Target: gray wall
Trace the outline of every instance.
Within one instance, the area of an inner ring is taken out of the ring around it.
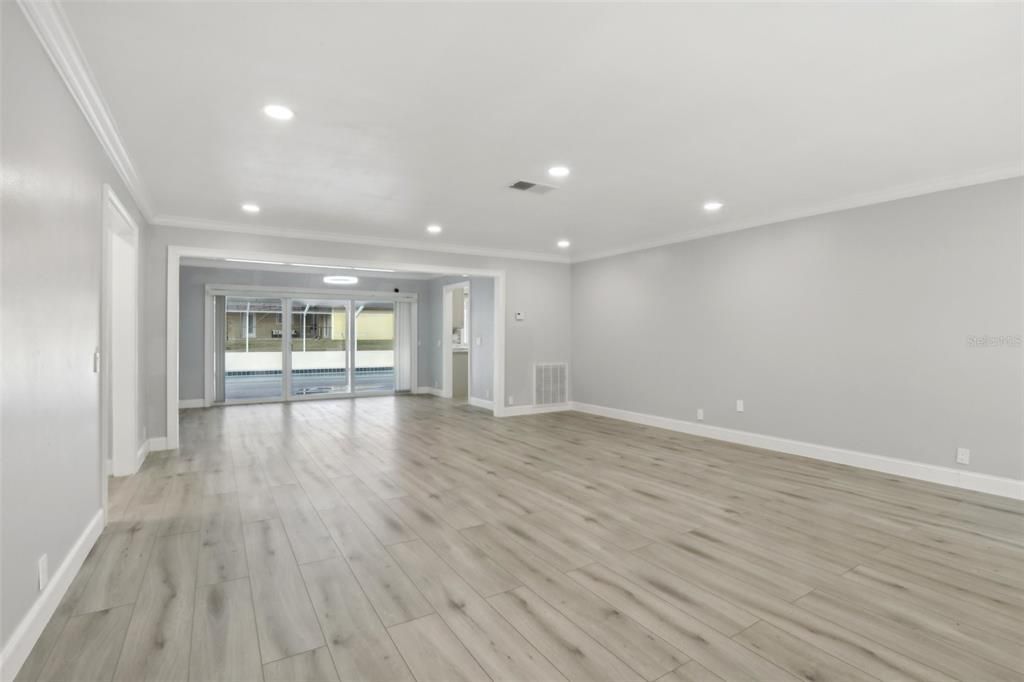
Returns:
[[[204,297],[206,284],[221,284],[326,289],[330,286],[322,282],[323,273],[305,273],[271,272],[230,268],[183,266],[180,273],[179,344],[179,399],[202,399],[204,395]],[[397,279],[370,277],[363,275],[357,285],[352,287],[340,287],[335,290],[339,298],[345,298],[345,288],[363,291],[392,291],[396,288],[405,293],[416,293],[422,298],[427,280]],[[418,363],[422,363],[425,359],[418,357]]]
[[[427,281],[419,312],[420,345],[419,386],[441,389],[443,372],[441,343],[443,335],[442,323],[443,309],[443,287],[449,284],[470,280],[470,329],[471,335],[470,396],[487,401],[492,400],[494,321],[494,280],[488,277],[471,277],[449,276]],[[506,323],[506,330],[510,331],[514,323],[510,318]],[[481,341],[479,346],[474,343],[478,336]],[[528,392],[524,399],[531,399]]]
[[[1022,335],[1024,180],[1014,179],[783,223],[580,264],[572,266],[572,394],[576,401],[690,421],[702,407],[708,424],[937,465],[953,466],[956,447],[972,449],[971,471],[1015,478],[1024,478],[1022,379],[1024,353],[1020,346],[970,347],[968,335]],[[745,413],[735,412],[735,399],[745,399]]]
[[[99,382],[92,370],[92,355],[100,340],[102,189],[107,182],[134,214],[145,238],[145,226],[88,124],[16,4],[4,1],[0,6],[3,96],[0,104],[2,183],[2,346],[2,476],[0,520],[0,594],[0,638],[4,643],[38,597],[36,560],[47,553],[52,576],[101,505],[101,462],[99,446]]]
[[[515,405],[532,404],[532,367],[535,362],[568,362],[570,341],[570,267],[566,264],[452,254],[387,247],[378,247],[268,236],[152,226],[144,245],[141,288],[145,310],[143,335],[144,401],[150,438],[166,435],[166,309],[167,251],[169,245],[251,252],[286,254],[297,257],[321,257],[443,267],[453,272],[473,268],[503,270],[506,275],[506,397],[512,397]],[[516,310],[526,312],[526,321],[516,322],[510,318]]]

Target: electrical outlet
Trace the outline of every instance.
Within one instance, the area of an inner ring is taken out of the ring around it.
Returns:
[[[704,419],[704,410],[700,407],[697,411],[697,420],[699,421],[703,421]]]
[[[475,345],[477,346],[481,346],[482,340],[482,338],[478,336],[476,337],[475,338]]]
[[[508,405],[513,405],[515,404],[515,400],[514,396],[510,395],[509,395],[507,401]]]
[[[517,321],[524,321],[525,319],[525,313],[523,312],[516,312],[513,318]]]
[[[744,412],[745,410],[744,405],[744,401],[741,399],[736,401],[736,411],[739,412]]]
[[[49,578],[48,567],[48,555],[44,553],[38,560],[38,588],[41,592],[45,588],[48,583]]]
[[[961,465],[968,465],[970,462],[970,450],[966,448],[958,447],[956,453],[956,462]]]

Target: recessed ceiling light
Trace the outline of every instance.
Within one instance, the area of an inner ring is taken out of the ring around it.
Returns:
[[[548,173],[551,177],[562,178],[567,177],[571,172],[569,168],[565,166],[554,166],[548,169]]]
[[[289,265],[297,267],[322,268],[326,269],[349,270],[353,268],[346,266],[325,265],[317,264],[293,263],[289,263]]]
[[[427,231],[432,234],[437,234],[442,231],[442,227],[436,224],[432,224],[427,226]]]
[[[277,104],[269,104],[263,108],[264,115],[276,120],[286,121],[291,120],[294,116],[294,112],[289,108],[283,105]]]
[[[570,245],[570,241],[565,239],[564,239],[557,241],[557,246],[560,248],[568,248]]]
[[[261,260],[229,258],[226,258],[223,260],[230,262],[273,265],[284,265],[283,262]]]
[[[370,272],[374,272],[391,273],[395,272],[394,270],[390,269],[370,268],[362,267],[352,267],[353,270]]]
[[[355,284],[359,281],[358,277],[345,275],[338,275],[334,276],[325,276],[322,281],[327,284],[342,285],[348,285]]]
[[[718,201],[708,201],[703,204],[703,209],[708,212],[716,212],[723,207],[723,203]]]
[[[241,205],[241,209],[245,212],[252,214],[257,214],[260,212],[260,208],[257,204],[249,203],[245,203]]]

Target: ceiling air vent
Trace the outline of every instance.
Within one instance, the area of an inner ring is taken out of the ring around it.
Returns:
[[[545,194],[557,189],[557,187],[529,181],[521,180],[515,182],[509,186],[511,189],[538,194]]]

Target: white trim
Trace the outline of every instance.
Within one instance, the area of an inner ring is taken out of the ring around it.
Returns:
[[[47,624],[53,615],[93,546],[103,530],[105,522],[104,510],[100,509],[94,515],[67,554],[45,588],[11,634],[0,653],[0,679],[11,680],[15,678]]]
[[[140,469],[147,455],[150,451],[150,441],[146,439],[139,447],[136,454],[136,472]]]
[[[572,263],[578,263],[631,253],[737,231],[852,209],[954,189],[1004,180],[1024,175],[1024,168],[1019,163],[976,170],[953,176],[899,186],[879,191],[857,195],[815,206],[753,217],[742,220],[713,224],[669,237],[631,244],[623,247],[580,253],[572,257]]]
[[[464,255],[562,263],[570,263],[569,256],[539,252],[512,250],[446,243],[429,243],[425,241],[377,237],[271,225],[253,225],[180,216],[158,215],[149,220],[150,224],[162,227],[204,230],[328,242],[334,242],[434,252],[457,255]],[[306,260],[297,262],[316,262]],[[350,263],[338,263],[346,266]]]
[[[544,405],[527,405],[506,407],[503,414],[499,416],[507,417],[524,416],[556,412],[571,411],[573,408],[571,403],[560,403],[562,404]]]
[[[571,409],[586,413],[738,444],[790,454],[945,485],[1016,499],[1024,499],[1024,481],[905,460],[755,433],[584,403],[573,402]]]
[[[96,136],[141,213],[148,220],[152,216],[147,192],[121,139],[116,125],[59,3],[45,0],[18,0],[18,4]]]
[[[436,388],[427,386],[419,386],[412,392],[419,394],[427,394],[438,397],[443,397],[442,391]]]
[[[120,476],[131,475],[137,471],[136,463],[122,445],[114,445],[117,434],[113,428],[126,429],[132,441],[137,443],[138,424],[140,420],[138,394],[140,363],[140,317],[138,312],[141,290],[139,273],[140,261],[140,230],[135,220],[110,186],[104,183],[102,190],[102,266],[100,366],[101,428],[100,448],[103,457],[111,457],[112,474]],[[114,314],[115,300],[124,295],[131,296],[130,315],[132,324],[130,346],[133,352],[128,358],[132,366],[127,368],[130,372],[127,390],[115,391],[113,383]],[[114,255],[118,239],[122,239],[130,249],[131,267],[130,286],[114,292]],[[106,479],[101,486],[104,509],[107,502]],[[113,218],[115,214],[123,218],[123,225]]]
[[[176,449],[179,445],[178,408],[178,396],[180,265],[181,259],[187,257],[210,258],[224,258],[228,257],[278,261],[335,264],[337,259],[331,259],[273,252],[245,251],[169,245],[167,251],[165,394],[166,408],[165,412],[166,438],[160,449]],[[503,397],[505,389],[505,327],[506,271],[499,269],[485,269],[448,265],[406,263],[387,261],[361,261],[361,266],[450,275],[454,271],[464,273],[468,276],[493,277],[495,289],[495,319],[493,395]],[[500,402],[495,402],[494,416],[502,416],[507,408]]]
[[[165,450],[174,448],[168,448],[168,442],[166,437],[154,437],[146,441],[146,445],[147,453]]]
[[[207,401],[203,398],[197,398],[195,399],[181,399],[178,404],[180,409],[186,409],[203,408],[208,406]]]
[[[469,399],[469,404],[473,406],[489,410],[493,410],[493,401],[470,396]]]

